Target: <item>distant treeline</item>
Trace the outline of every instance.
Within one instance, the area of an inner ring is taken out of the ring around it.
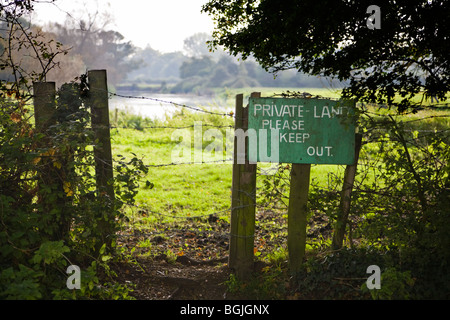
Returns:
[[[148,46],[143,49],[135,46],[117,31],[109,29],[111,21],[106,18],[102,22],[98,13],[82,21],[69,18],[63,23],[49,23],[45,26],[34,25],[25,19],[18,19],[21,27],[9,28],[7,21],[0,21],[0,80],[8,82],[18,78],[18,68],[11,68],[10,64],[15,61],[20,62],[20,71],[24,74],[31,74],[42,66],[42,58],[33,58],[33,48],[21,46],[18,36],[15,42],[7,41],[10,33],[24,29],[39,42],[46,43],[51,52],[42,52],[40,56],[51,54],[56,67],[48,72],[47,77],[56,82],[58,87],[63,83],[72,81],[87,70],[108,69],[108,84],[118,90],[158,92],[163,93],[190,93],[207,94],[213,92],[212,88],[276,87],[305,88],[329,86],[329,80],[305,75],[293,70],[284,71],[275,75],[267,72],[253,59],[242,60],[219,49],[211,51],[206,42],[212,38],[208,33],[198,33],[184,40],[184,50],[170,53],[162,53]]]
[[[128,73],[127,78],[123,83],[117,86],[118,90],[181,93],[208,93],[213,88],[273,87],[322,87],[327,86],[329,80],[305,75],[293,70],[280,72],[276,76],[266,71],[251,59],[244,60],[233,57],[222,51],[210,52],[206,44],[209,37],[207,34],[197,34],[185,40],[185,52],[161,53],[149,47],[140,50],[134,55],[134,59],[140,60],[140,67]]]
[[[139,91],[181,93],[207,93],[213,88],[274,87],[324,87],[326,80],[301,74],[293,70],[281,72],[275,76],[267,72],[254,61],[238,61],[232,57],[223,55],[220,59],[216,60],[209,56],[195,57],[188,57],[174,53],[157,55],[143,67],[131,72],[127,79],[127,83],[117,86],[118,89],[134,91]],[[157,70],[154,65],[158,66]]]

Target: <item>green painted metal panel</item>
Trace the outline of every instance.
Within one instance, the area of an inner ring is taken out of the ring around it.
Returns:
[[[248,114],[248,161],[253,162],[267,162],[317,164],[353,164],[355,156],[355,106],[353,102],[347,101],[337,101],[325,99],[277,98],[250,98]]]

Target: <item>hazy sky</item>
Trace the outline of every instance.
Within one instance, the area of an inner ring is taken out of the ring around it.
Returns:
[[[211,19],[207,14],[201,13],[201,7],[207,0],[99,0],[57,0],[55,4],[39,3],[35,4],[35,13],[33,19],[40,22],[62,22],[66,19],[67,13],[77,19],[87,15],[86,11],[95,12],[98,7],[99,12],[109,12],[113,15],[114,23],[111,27],[118,31],[134,44],[140,47],[144,47],[148,44],[154,49],[164,52],[171,52],[183,49],[183,40],[197,32],[203,32],[212,33],[213,23]]]

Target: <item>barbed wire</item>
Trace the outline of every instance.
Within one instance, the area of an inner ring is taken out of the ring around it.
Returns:
[[[240,209],[251,207],[268,209],[268,208],[272,209],[266,204],[262,205],[257,203],[253,193],[251,193],[244,191],[244,194],[251,199],[254,203],[234,207],[230,207],[226,209],[220,210],[210,213],[191,215],[175,215],[154,211],[149,208],[139,206],[135,206],[149,214],[156,215],[167,218],[176,219],[200,219],[220,215]],[[188,105],[156,98],[140,96],[123,95],[115,93],[108,92],[109,95],[128,99],[135,99],[148,100],[166,104],[170,104],[176,106],[189,109],[198,112],[215,115],[224,116],[230,116],[235,118],[233,112],[227,113],[222,113],[205,110],[198,107],[193,107]],[[181,165],[223,163],[233,161],[232,157],[231,159],[223,159],[211,161],[201,161],[175,162],[160,164],[146,165],[150,167],[154,168]],[[140,126],[136,128],[126,126],[122,127],[117,126],[113,126],[110,128],[126,128],[139,130],[142,129],[184,129],[195,128],[196,124],[191,125],[177,126],[160,126],[156,125]],[[415,122],[427,119],[450,117],[450,115],[433,115],[431,116],[403,121],[403,123]],[[235,126],[228,125],[200,124],[202,126],[216,128],[232,128]],[[248,235],[240,235],[228,233],[228,237],[249,238],[254,238],[256,234]],[[377,113],[365,110],[368,114],[379,116],[390,116],[385,114]],[[310,98],[325,99],[330,99],[318,96]],[[421,132],[431,132],[431,130],[415,130]],[[308,98],[305,94],[303,97]],[[408,132],[412,130],[404,130]]]
[[[380,113],[372,111],[366,109],[362,109],[361,111],[361,115],[369,116],[372,115],[372,116],[385,117],[393,116],[395,117],[400,116],[400,117],[404,116],[413,115],[417,115],[417,111],[416,110],[402,113],[397,112],[391,113]],[[437,111],[446,111],[450,109],[450,108],[443,107],[439,107],[427,106],[429,107],[424,107],[424,109],[427,108],[433,109]],[[448,117],[448,115],[440,115],[436,116],[430,116],[422,118],[417,119],[413,119],[419,121],[425,119],[439,117]],[[384,109],[384,108],[378,105],[377,110]],[[362,107],[365,108],[365,106]]]
[[[407,123],[419,121],[430,119],[437,118],[443,118],[450,117],[450,114],[446,115],[434,115],[421,118],[409,120],[407,121],[403,121],[403,123]]]
[[[124,95],[108,91],[108,95],[129,99],[133,99],[148,100],[176,106],[189,109],[198,112],[222,116],[227,116],[236,118],[233,111],[231,111],[228,113],[222,113],[210,111],[180,103],[175,102],[156,98],[141,96]],[[282,97],[287,98],[291,97],[311,99],[317,99],[340,100],[336,98],[325,97],[318,95],[314,96],[308,93],[304,92],[300,93],[296,93],[287,91],[287,93],[275,94],[270,97]],[[141,126],[138,128],[145,129],[180,129],[191,128],[196,125],[190,125],[188,126],[182,126],[178,127],[170,126]],[[392,115],[393,116],[398,116],[411,114],[415,112],[404,114],[387,114],[379,113],[367,110],[363,110],[361,114],[366,114],[385,117]],[[433,115],[429,116],[402,122],[405,123],[414,122],[435,118],[441,118],[450,117],[450,115]],[[218,125],[206,124],[203,126],[207,126],[217,128],[235,128],[231,125]],[[125,126],[121,127],[115,126],[114,128],[130,128]],[[140,130],[137,128],[131,128],[134,129]]]
[[[195,127],[199,125],[193,125],[179,126],[139,126],[138,128],[130,126],[110,126],[111,129],[131,129],[135,130],[148,129],[187,129]],[[199,126],[202,126],[214,128],[234,128],[234,126],[230,125],[220,125],[206,124],[202,124]]]
[[[195,107],[184,104],[171,101],[164,100],[157,98],[138,96],[124,95],[115,93],[108,91],[109,96],[114,96],[129,99],[133,99],[148,100],[166,104],[170,104],[179,107],[185,108],[199,112],[200,112],[214,115],[234,117],[234,112],[225,113],[221,113],[212,111],[205,110],[198,107]]]
[[[203,164],[210,164],[224,162],[233,161],[232,157],[227,159],[225,159],[206,161],[200,161],[180,162],[173,162],[164,164],[160,164],[146,165],[148,167],[163,167],[179,165],[184,165]]]

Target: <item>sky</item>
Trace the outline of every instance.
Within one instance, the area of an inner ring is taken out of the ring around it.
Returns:
[[[64,22],[68,13],[76,19],[87,16],[87,12],[96,12],[97,8],[101,12],[111,12],[114,21],[110,28],[120,32],[124,37],[135,45],[143,48],[149,45],[154,49],[164,53],[183,50],[183,40],[196,33],[201,32],[212,33],[213,25],[211,17],[204,13],[200,13],[202,5],[208,0],[98,0],[56,0],[55,4],[46,3],[44,2],[35,4],[35,11],[33,15],[33,21],[41,24],[49,22]]]

